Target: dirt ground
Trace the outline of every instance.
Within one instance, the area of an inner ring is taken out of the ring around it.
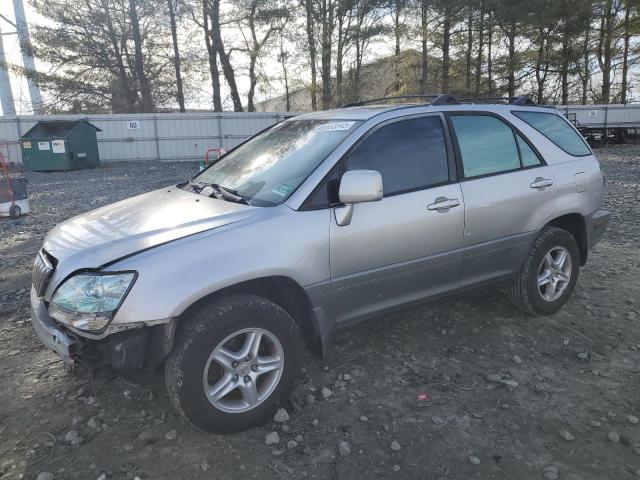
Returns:
[[[33,214],[16,221],[0,220],[0,479],[83,479],[362,478],[435,479],[623,479],[640,477],[640,216],[640,149],[629,146],[598,150],[609,183],[606,203],[614,213],[607,236],[592,252],[574,296],[564,310],[548,318],[532,319],[512,309],[504,292],[478,294],[455,301],[412,309],[355,327],[337,337],[328,357],[321,362],[308,354],[303,374],[287,408],[290,419],[231,436],[216,436],[195,431],[173,411],[162,386],[142,387],[118,379],[100,384],[67,373],[60,361],[43,347],[32,332],[29,318],[28,293],[32,260],[51,226],[73,215],[128,196],[168,185],[191,175],[197,166],[180,163],[111,164],[89,171],[28,175]],[[265,435],[277,430],[280,443],[265,446]]]

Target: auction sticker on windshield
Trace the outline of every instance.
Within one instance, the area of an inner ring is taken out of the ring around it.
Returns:
[[[355,122],[351,121],[343,121],[341,122],[333,122],[317,125],[313,130],[317,132],[334,131],[340,131],[349,130],[353,126]]]

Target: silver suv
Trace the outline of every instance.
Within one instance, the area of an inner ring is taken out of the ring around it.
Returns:
[[[610,214],[601,208],[605,182],[595,155],[576,130],[553,108],[536,106],[521,98],[503,103],[486,104],[440,95],[427,104],[360,105],[299,116],[277,124],[238,146],[189,181],[131,198],[69,219],[50,231],[35,262],[31,295],[33,328],[42,342],[69,363],[79,358],[96,371],[112,370],[129,376],[162,372],[173,404],[195,427],[212,432],[235,432],[266,421],[289,397],[301,365],[304,346],[322,356],[337,329],[404,307],[477,288],[507,286],[514,306],[530,315],[548,315],[561,309],[571,296],[590,248],[603,237]]]

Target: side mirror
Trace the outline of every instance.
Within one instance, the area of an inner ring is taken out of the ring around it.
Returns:
[[[383,184],[381,174],[373,170],[353,170],[345,173],[341,179],[339,191],[339,200],[345,206],[335,208],[334,212],[337,225],[341,226],[345,226],[350,223],[353,214],[354,204],[366,202],[378,201],[383,198]]]
[[[342,176],[339,191],[339,199],[342,204],[351,204],[375,201],[380,201],[383,197],[383,186],[381,174],[373,170],[353,170],[347,172]]]

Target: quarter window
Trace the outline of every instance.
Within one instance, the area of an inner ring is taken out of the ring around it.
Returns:
[[[468,178],[520,169],[520,157],[513,131],[509,126],[495,117],[482,115],[454,115],[450,117],[454,128],[462,158],[464,176]]]
[[[533,150],[524,140],[520,134],[516,134],[522,162],[522,167],[529,167],[542,164],[539,158]]]
[[[583,138],[560,116],[554,113],[534,112],[514,111],[513,114],[534,128],[556,145],[566,152],[573,156],[583,156],[592,154],[590,150]]]
[[[433,116],[400,121],[381,127],[370,135],[348,155],[346,162],[346,170],[369,169],[379,171],[382,177],[385,196],[416,190],[447,182],[449,178],[446,146],[441,118]]]

